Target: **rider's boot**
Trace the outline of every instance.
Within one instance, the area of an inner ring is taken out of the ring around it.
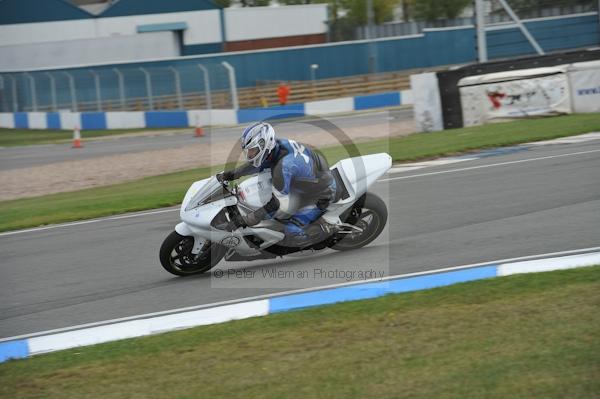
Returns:
[[[335,226],[328,223],[322,218],[321,218],[307,226],[296,229],[286,229],[286,235],[284,239],[280,244],[291,247],[302,248],[308,247],[315,244],[323,241],[336,232]]]

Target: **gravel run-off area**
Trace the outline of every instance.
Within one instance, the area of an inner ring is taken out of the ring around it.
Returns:
[[[0,172],[0,201],[37,196],[54,193],[65,192],[135,180],[143,177],[164,174],[177,171],[225,163],[233,148],[239,145],[239,140],[220,141],[213,143],[208,137],[198,138],[198,144],[182,146],[165,149],[106,156],[82,160],[61,162]],[[344,128],[345,135],[354,142],[361,142],[393,136],[407,135],[415,131],[413,120],[396,121],[392,123],[383,119],[381,122],[367,127]],[[314,127],[310,127],[307,131],[300,134],[285,134],[284,128],[280,135],[320,148],[341,144],[336,138]],[[187,132],[182,134],[192,134]]]

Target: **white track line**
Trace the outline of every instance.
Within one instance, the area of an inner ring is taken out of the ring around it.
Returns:
[[[460,168],[451,170],[432,172],[406,176],[402,176],[378,180],[378,182],[384,182],[408,179],[426,176],[459,172],[478,169],[515,164],[535,161],[556,158],[579,155],[600,152],[600,149],[594,150],[549,156],[513,161],[464,168]],[[0,237],[32,232],[37,232],[59,228],[75,226],[107,221],[117,220],[137,217],[164,213],[169,212],[178,211],[179,207],[131,214],[118,216],[103,218],[75,222],[21,230],[11,231],[0,233]]]
[[[333,288],[376,282],[412,277],[423,275],[471,268],[490,265],[499,265],[505,263],[520,261],[533,260],[540,258],[565,255],[580,254],[596,251],[600,251],[600,246],[580,249],[540,254],[471,264],[416,272],[389,276],[361,281],[353,281],[322,286],[285,291],[223,301],[188,307],[144,314],[84,324],[22,335],[3,338],[0,338],[0,343],[2,342],[28,338],[98,326],[139,319],[144,319],[164,315],[174,314],[206,308],[270,298],[308,292],[318,291]]]
[[[592,150],[572,153],[549,156],[525,159],[523,160],[510,161],[506,162],[491,164],[449,170],[433,172],[419,174],[406,176],[402,176],[378,180],[378,182],[384,182],[408,179],[419,177],[443,174],[452,173],[486,168],[509,165],[530,162],[549,159],[593,153],[600,152],[600,148],[596,150]]]
[[[128,214],[118,216],[101,218],[81,221],[47,226],[43,227],[34,228],[21,230],[11,231],[0,233],[0,237],[14,235],[23,233],[44,231],[58,228],[75,226],[88,224],[100,222],[132,218],[143,216],[152,215],[176,211],[179,211],[179,207],[175,208],[172,208],[156,210],[152,211]]]

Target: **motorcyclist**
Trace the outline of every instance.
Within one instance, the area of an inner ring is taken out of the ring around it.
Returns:
[[[281,213],[292,216],[284,224],[285,239],[283,243],[292,246],[302,246],[313,242],[315,235],[327,230],[325,222],[320,225],[321,231],[313,229],[307,231],[310,225],[320,218],[331,202],[336,198],[336,183],[323,156],[305,145],[292,140],[276,138],[274,129],[269,123],[259,122],[246,127],[241,137],[241,146],[247,163],[233,170],[223,172],[217,175],[217,179],[230,181],[248,175],[271,169],[273,193],[271,199],[261,208],[247,214],[243,221],[249,226],[255,225],[264,219],[271,218],[277,213],[279,219]],[[295,199],[301,198],[300,208],[290,209],[290,199],[293,195]]]

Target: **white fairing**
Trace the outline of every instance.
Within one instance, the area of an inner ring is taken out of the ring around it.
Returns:
[[[271,199],[272,193],[272,180],[270,170],[265,170],[257,175],[249,178],[241,183],[239,185],[238,191],[242,193],[242,202],[252,208],[259,208],[266,204]]]
[[[357,198],[364,194],[367,190],[376,180],[387,172],[391,168],[392,160],[390,156],[386,152],[364,156],[346,159],[342,160],[335,164],[332,169],[337,167],[351,197]]]
[[[272,224],[277,222],[266,220],[253,227],[241,228],[235,231],[230,232],[213,227],[211,223],[224,207],[237,205],[242,213],[246,213],[250,209],[260,208],[268,202],[273,194],[273,190],[270,171],[267,170],[242,182],[238,188],[239,203],[237,198],[231,195],[219,196],[208,198],[214,191],[219,189],[221,183],[214,177],[194,182],[186,194],[181,206],[180,215],[182,222],[176,226],[176,230],[179,234],[194,237],[195,241],[193,253],[199,252],[205,240],[220,243],[233,249],[242,256],[259,255],[260,251],[248,245],[242,236],[255,235],[260,237],[265,241],[260,247],[268,247],[284,238],[284,234],[278,231]],[[353,204],[374,182],[391,168],[392,161],[390,156],[385,153],[381,153],[341,160],[330,168],[337,169],[348,193],[348,197],[330,205],[323,217],[330,223],[340,223],[339,216]],[[281,204],[291,209],[292,204]]]
[[[271,199],[273,194],[277,197],[280,207],[275,216],[279,218],[288,217],[297,210],[298,200],[294,195],[286,195],[282,194],[272,187],[272,180],[271,171],[268,169],[246,180],[239,185],[239,190],[242,194],[240,197],[240,202],[252,209],[256,209],[262,207]]]

